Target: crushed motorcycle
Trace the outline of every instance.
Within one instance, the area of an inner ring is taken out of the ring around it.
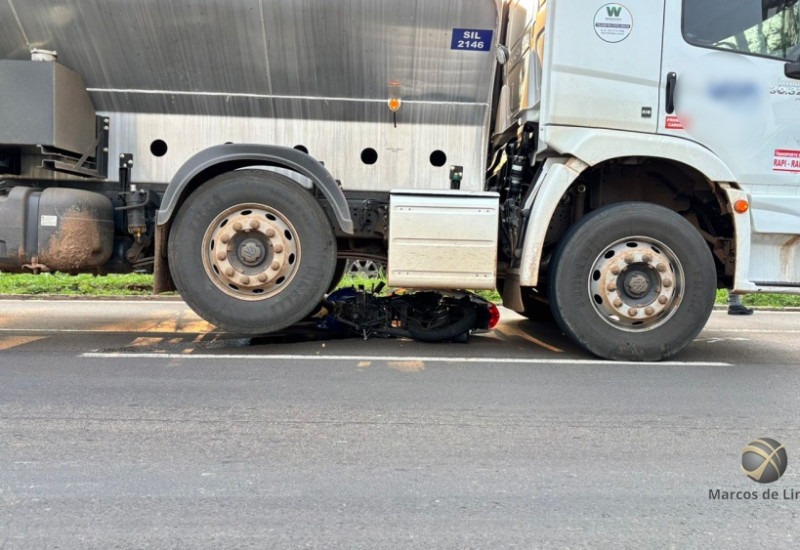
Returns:
[[[490,331],[498,324],[500,314],[496,305],[471,292],[427,290],[412,292],[397,290],[387,295],[381,295],[385,285],[381,283],[369,290],[363,286],[343,288],[331,293],[323,302],[321,311],[317,316],[322,318],[318,325],[320,329],[341,332],[348,332],[366,339],[371,337],[390,338],[407,338],[424,342],[468,342],[471,334]]]

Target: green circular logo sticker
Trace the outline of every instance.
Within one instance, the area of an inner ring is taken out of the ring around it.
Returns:
[[[600,38],[606,42],[611,43],[617,43],[626,39],[631,33],[633,29],[633,20],[631,12],[624,6],[620,4],[612,3],[604,6],[595,14],[594,23],[595,31]]]

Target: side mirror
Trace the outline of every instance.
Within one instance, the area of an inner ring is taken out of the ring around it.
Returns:
[[[786,63],[785,68],[785,76],[791,79],[796,79],[800,80],[800,59],[799,61]]]

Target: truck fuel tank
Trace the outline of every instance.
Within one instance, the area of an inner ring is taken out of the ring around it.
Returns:
[[[14,187],[7,191],[0,191],[0,270],[13,273],[58,271],[71,273],[96,271],[110,259],[113,250],[114,232],[113,206],[110,200],[102,194],[75,189],[53,188],[42,190],[26,187]]]

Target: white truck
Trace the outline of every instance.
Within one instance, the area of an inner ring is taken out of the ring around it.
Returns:
[[[623,4],[597,0],[292,0],[10,0],[0,3],[0,271],[115,272],[153,270],[157,293],[175,288],[196,312],[218,327],[244,334],[262,334],[288,326],[305,317],[337,282],[347,258],[387,261],[388,284],[431,289],[501,289],[505,306],[533,317],[552,316],[569,336],[594,355],[617,360],[661,360],[686,348],[708,320],[718,286],[737,292],[800,293],[800,17],[797,0],[629,0]]]

